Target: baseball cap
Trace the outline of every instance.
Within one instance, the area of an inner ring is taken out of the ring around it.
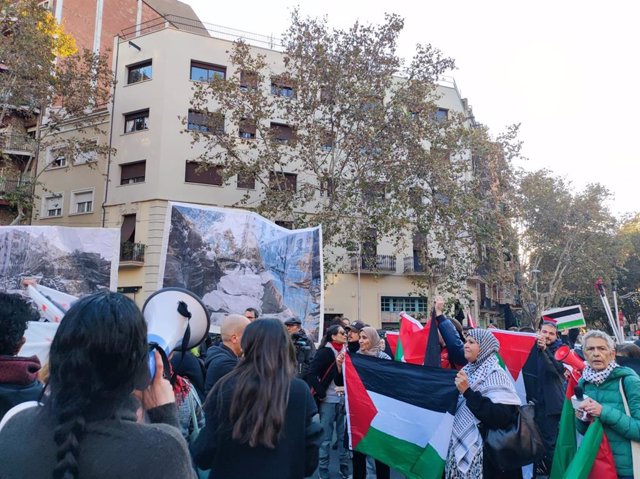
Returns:
[[[361,321],[354,321],[347,327],[345,329],[360,331],[367,325]]]

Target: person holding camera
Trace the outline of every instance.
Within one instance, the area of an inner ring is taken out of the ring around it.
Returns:
[[[308,371],[312,360],[315,355],[316,349],[312,340],[308,338],[307,334],[301,327],[302,321],[294,316],[284,322],[285,325],[295,348],[297,364],[297,373],[298,377],[304,377]]]

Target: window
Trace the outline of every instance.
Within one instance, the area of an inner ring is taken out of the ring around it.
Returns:
[[[54,148],[49,150],[48,164],[49,168],[58,168],[65,167],[67,164],[66,155],[64,149],[56,149]]]
[[[399,297],[381,296],[381,311],[386,312],[400,312],[404,311],[408,313],[427,313],[427,299],[423,297]]]
[[[336,182],[335,178],[331,177],[325,177],[320,180],[320,195],[323,196],[325,195],[330,196],[334,195],[336,190]]]
[[[78,165],[96,161],[97,159],[97,151],[92,148],[97,148],[98,143],[94,140],[95,141],[90,141],[83,145],[83,151],[78,152],[74,160],[74,164]]]
[[[190,79],[194,81],[212,81],[215,77],[224,80],[226,77],[226,67],[192,60],[191,62],[190,75]]]
[[[148,60],[143,62],[128,66],[127,69],[127,84],[131,84],[153,79],[152,78],[152,60]]]
[[[288,191],[293,192],[297,191],[297,175],[290,173],[282,173],[279,172],[275,173],[270,173],[270,185],[271,189],[279,191]]]
[[[240,71],[240,90],[243,91],[256,90],[258,86],[258,76],[256,72],[252,72]]]
[[[72,193],[72,209],[73,213],[77,214],[90,213],[93,211],[93,198],[94,194],[92,189],[88,191],[76,192]]]
[[[293,82],[282,77],[274,77],[271,81],[271,94],[274,95],[284,97],[291,98],[295,97],[295,91]]]
[[[285,124],[275,123],[272,122],[270,125],[270,129],[272,137],[277,143],[289,143],[295,141],[295,133],[293,129],[289,126]]]
[[[194,110],[189,110],[187,124],[187,129],[191,131],[197,131],[205,133],[209,133],[213,132],[218,133],[224,133],[224,115],[220,113],[201,112]]]
[[[255,121],[248,119],[241,119],[239,126],[239,137],[245,139],[256,139],[256,126]]]
[[[121,185],[133,184],[137,183],[141,183],[145,181],[146,161],[133,162],[135,163],[124,164],[120,166],[121,170]]]
[[[136,214],[126,214],[128,215],[123,215],[122,219],[123,219],[121,227],[121,243],[135,243],[136,218]]]
[[[58,217],[62,216],[63,194],[61,193],[56,193],[48,195],[44,198],[44,217]]]
[[[124,115],[125,119],[125,127],[124,132],[128,133],[145,130],[149,129],[149,109],[147,109],[134,112],[132,112]]]
[[[202,167],[200,162],[189,161],[186,163],[185,182],[222,186],[223,182],[222,175],[222,167],[217,165],[210,165],[207,167]]]
[[[321,150],[325,152],[330,152],[333,150],[335,141],[335,134],[331,131],[326,131],[322,133],[321,144]]]
[[[443,122],[447,120],[448,118],[448,109],[440,108],[438,108],[435,113],[435,121],[438,122]]]
[[[255,189],[255,178],[252,174],[248,173],[238,173],[237,178],[237,188],[244,189]]]

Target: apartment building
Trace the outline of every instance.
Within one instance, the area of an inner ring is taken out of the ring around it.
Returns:
[[[113,46],[114,68],[117,82],[109,118],[110,128],[108,137],[97,140],[110,142],[117,154],[64,168],[55,159],[55,153],[46,160],[49,166],[42,178],[49,190],[43,193],[35,223],[114,227],[121,228],[122,251],[118,282],[120,290],[131,295],[140,305],[157,287],[166,210],[169,200],[226,207],[236,204],[246,195],[258,197],[257,185],[235,176],[224,183],[214,168],[202,173],[194,162],[201,150],[192,146],[188,129],[200,127],[197,115],[189,110],[193,84],[218,76],[224,78],[235,73],[229,59],[233,39],[241,36],[265,56],[274,74],[283,68],[282,57],[270,38],[224,29],[210,29],[174,16],[168,15],[124,30]],[[369,270],[356,258],[351,258],[340,273],[325,272],[328,286],[325,292],[325,320],[341,314],[353,320],[358,318],[376,327],[397,326],[398,313],[402,311],[425,316],[431,308],[428,300],[411,294],[415,289],[412,280],[423,272],[410,240],[401,252],[382,237],[369,253],[375,255],[375,270]],[[454,83],[439,86],[441,112],[469,110]],[[472,314],[478,318],[482,277],[472,277],[467,284],[472,296]],[[228,122],[220,126],[229,134],[245,135],[252,133]],[[271,85],[258,85],[269,90]]]

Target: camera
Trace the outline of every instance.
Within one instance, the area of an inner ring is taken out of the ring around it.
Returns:
[[[305,335],[300,333],[301,332],[297,332],[293,334],[292,334],[291,338],[296,349],[308,350],[312,349],[308,343],[307,339]]]

